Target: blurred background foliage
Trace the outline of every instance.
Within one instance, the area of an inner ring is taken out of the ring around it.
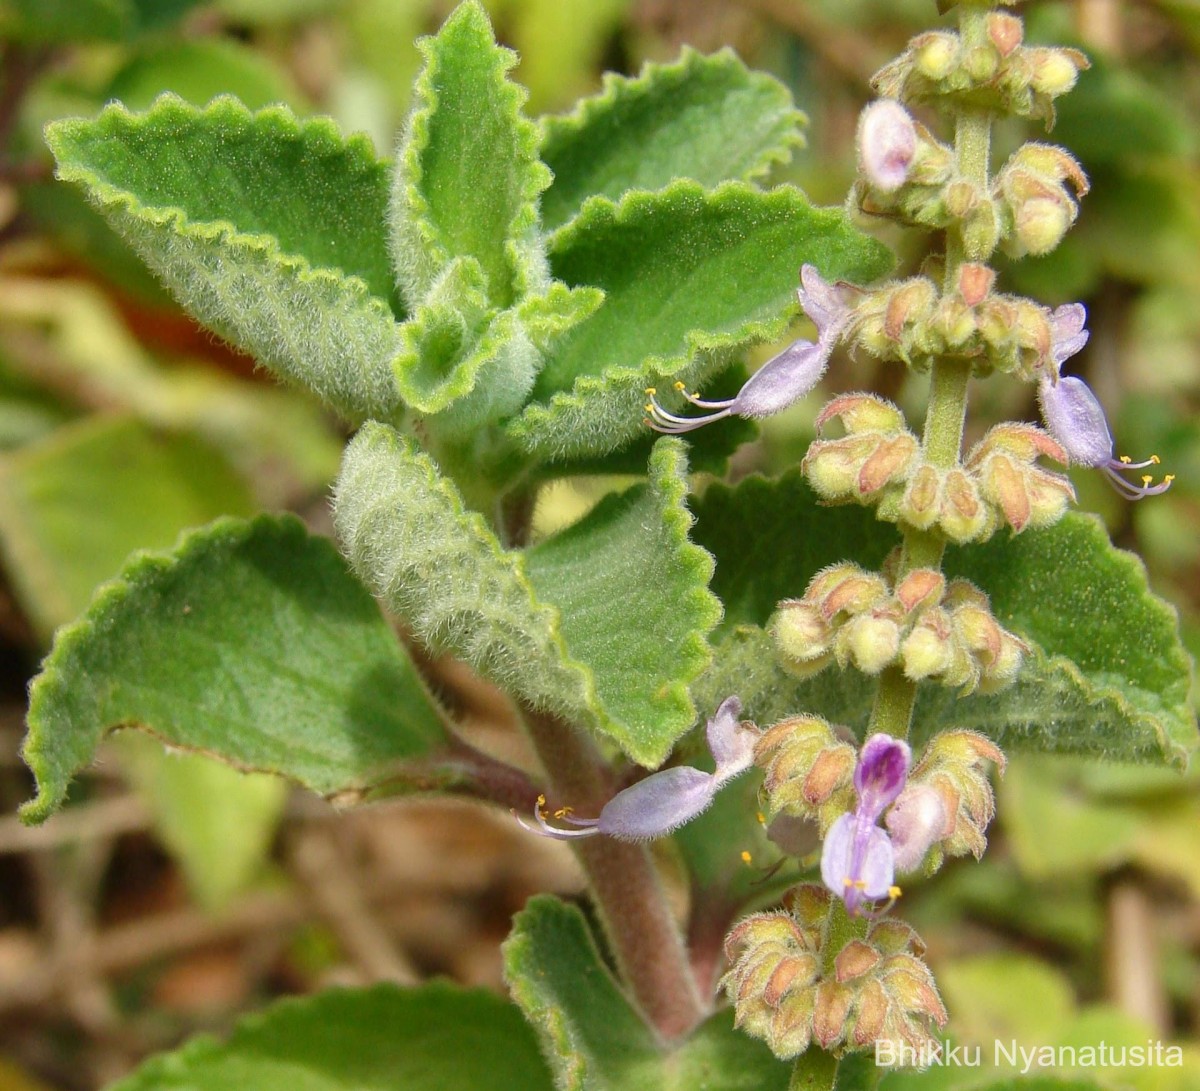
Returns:
[[[223,1027],[270,996],[339,981],[416,980],[436,972],[500,987],[497,947],[510,915],[534,889],[579,889],[569,856],[465,805],[421,802],[335,819],[327,806],[266,777],[247,778],[198,756],[165,755],[153,741],[115,738],[108,761],[80,783],[69,810],[42,830],[22,830],[10,811],[29,791],[18,757],[25,685],[57,626],[73,618],[134,549],[167,547],[184,527],[261,508],[290,508],[327,530],[326,498],[343,437],[339,425],[298,392],[280,390],[182,313],[76,192],[54,182],[41,128],[56,117],[92,114],[113,97],[140,108],[168,89],[197,104],[227,92],[254,106],[283,101],[300,114],[326,113],[389,153],[419,61],[413,38],[437,28],[450,0],[0,0],[0,789],[7,814],[0,818],[0,1089],[96,1087],[195,1029]],[[1164,497],[1129,507],[1088,473],[1077,477],[1081,506],[1101,512],[1116,542],[1143,554],[1157,590],[1178,606],[1187,643],[1200,649],[1200,9],[1193,0],[1066,0],[1022,5],[1029,39],[1081,45],[1094,64],[1062,106],[1052,138],[1077,154],[1093,182],[1076,229],[1054,255],[1001,269],[1006,286],[1049,302],[1086,301],[1093,339],[1077,362],[1108,407],[1122,453],[1159,455],[1177,483]],[[1019,756],[1001,784],[998,828],[983,866],[957,866],[906,893],[905,908],[928,942],[961,1041],[1013,1036],[1027,1043],[1198,1039],[1200,1021],[1200,777]],[[558,112],[599,87],[600,73],[673,58],[685,43],[707,52],[727,45],[789,85],[811,120],[808,146],[775,180],[797,182],[822,203],[840,203],[853,173],[853,128],[873,71],[936,17],[932,0],[486,0],[501,39],[518,50],[531,113]],[[821,395],[813,395],[737,454],[735,473],[781,471],[802,454]],[[825,391],[870,388],[897,399],[920,419],[924,383],[866,360],[836,360]],[[490,695],[442,664],[466,718],[514,753],[521,745]],[[1029,389],[1000,379],[977,387],[972,431],[1006,417],[1035,417]],[[542,529],[573,519],[612,484],[583,479],[547,490],[537,516]],[[1183,1072],[1122,1073],[1136,1088],[1200,1087],[1196,1046]],[[888,1086],[953,1086],[954,1073],[890,1078]],[[1032,134],[1014,126],[997,134],[1001,155]],[[922,256],[908,239],[901,259],[915,265]]]

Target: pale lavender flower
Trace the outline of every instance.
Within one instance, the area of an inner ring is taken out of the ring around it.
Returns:
[[[625,841],[643,841],[663,836],[692,820],[706,810],[720,788],[749,768],[753,762],[753,748],[759,732],[740,723],[741,701],[732,695],[722,703],[707,724],[707,742],[717,765],[714,773],[687,766],[674,767],[654,773],[615,795],[602,809],[596,818],[575,818],[567,808],[556,812],[553,816],[577,828],[569,829],[550,825],[544,811],[545,797],[539,797],[534,816],[537,826],[533,827],[517,817],[523,827],[541,835],[563,840],[604,834]]]
[[[874,734],[863,744],[854,773],[854,785],[858,798],[856,809],[839,817],[826,833],[821,862],[821,876],[827,887],[843,899],[850,915],[858,915],[863,902],[896,896],[898,892],[894,885],[895,853],[891,838],[878,824],[885,809],[897,799],[905,785],[911,760],[911,751],[906,743],[885,734]]]
[[[891,192],[897,189],[907,180],[917,148],[918,138],[915,122],[902,105],[891,99],[880,99],[867,106],[860,115],[857,137],[858,159],[861,172],[868,182],[880,191]]]
[[[817,341],[798,340],[763,365],[743,386],[734,398],[723,400],[706,400],[687,392],[683,383],[676,383],[675,388],[693,405],[708,412],[698,417],[686,417],[670,412],[658,402],[656,388],[648,388],[649,401],[645,407],[648,425],[658,431],[669,434],[682,434],[733,415],[759,419],[778,413],[811,391],[824,373],[833,350],[851,311],[844,286],[827,283],[813,265],[805,264],[801,271],[801,287],[798,294],[802,308],[817,327]]]
[[[1056,373],[1063,363],[1082,348],[1089,336],[1084,326],[1086,312],[1081,303],[1058,307],[1051,316],[1052,352],[1056,372],[1043,374],[1039,380],[1038,395],[1043,417],[1048,430],[1075,463],[1104,472],[1118,492],[1132,501],[1165,492],[1175,478],[1169,474],[1156,485],[1151,474],[1142,475],[1139,485],[1123,476],[1128,471],[1145,469],[1160,462],[1157,455],[1141,462],[1133,462],[1128,456],[1114,457],[1114,442],[1101,404],[1084,381],[1075,376],[1061,377]]]

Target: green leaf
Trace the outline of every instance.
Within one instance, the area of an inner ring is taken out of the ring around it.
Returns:
[[[265,1012],[242,1020],[226,1042],[207,1037],[194,1039],[178,1051],[151,1059],[129,1076],[110,1087],[109,1091],[227,1091],[233,1087],[256,1091],[474,1091],[550,1091],[552,1083],[533,1036],[515,1006],[486,991],[437,982],[406,990],[387,984],[359,990],[330,989],[314,996],[278,1002]]]
[[[715,1014],[682,1043],[664,1050],[625,996],[601,958],[580,911],[550,896],[534,897],[514,919],[513,930],[503,948],[506,976],[512,995],[540,1036],[559,1091],[687,1091],[700,1087],[718,1087],[723,1091],[781,1091],[788,1086],[791,1066],[778,1061],[763,1044],[734,1029],[730,1011]]]
[[[245,483],[211,445],[188,435],[158,435],[137,421],[122,417],[94,417],[55,431],[45,439],[0,457],[0,551],[20,604],[41,639],[48,641],[52,631],[82,613],[98,584],[113,576],[133,549],[168,547],[183,529],[228,514],[250,514],[254,504]]]
[[[1061,659],[1071,660],[1092,691],[1097,706],[1121,708],[1137,726],[1137,742],[1097,729],[1095,741],[1075,752],[1146,761],[1153,753],[1181,763],[1185,752],[1196,747],[1196,721],[1189,704],[1192,663],[1181,642],[1175,609],[1150,591],[1144,565],[1136,555],[1113,547],[1102,524],[1092,516],[1070,513],[1054,527],[1017,536],[999,535],[987,544],[950,554],[946,567],[948,575],[968,577],[989,593],[999,623],[1034,640],[1053,657],[1050,664],[1053,674],[1071,673]],[[1054,739],[1053,725],[1043,725],[1043,734]]]
[[[119,727],[141,727],[173,746],[215,755],[242,769],[278,773],[322,793],[360,792],[400,773],[403,760],[421,757],[444,738],[441,724],[407,656],[368,595],[348,573],[331,542],[310,535],[294,517],[261,516],[251,521],[224,519],[184,536],[171,554],[137,554],[118,579],[100,589],[83,618],[61,630],[31,689],[28,736],[22,753],[38,782],[38,796],[21,810],[26,822],[41,822],[64,800],[71,775],[86,765],[103,735]]]
[[[827,277],[867,281],[883,273],[891,262],[885,248],[853,229],[842,210],[814,208],[796,188],[783,187],[764,193],[746,184],[729,183],[711,192],[692,181],[679,181],[656,193],[632,192],[616,204],[598,197],[551,239],[551,272],[569,286],[592,285],[606,292],[601,306],[566,335],[537,378],[532,402],[507,430],[527,452],[548,460],[600,455],[622,447],[644,432],[645,389],[672,377],[693,385],[726,369],[739,352],[755,342],[781,338],[796,310],[797,271],[804,262],[814,262]]]
[[[218,98],[202,109],[166,94],[146,113],[134,116],[118,104],[107,107],[95,120],[62,120],[47,127],[47,140],[58,161],[59,178],[80,184],[114,227],[198,319],[284,377],[305,384],[351,418],[391,414],[399,403],[391,368],[401,342],[390,300],[393,295],[390,268],[382,235],[386,198],[386,169],[365,137],[344,138],[328,118],[300,122],[282,106],[251,113],[232,98]]]
[[[467,511],[457,491],[415,443],[383,425],[369,422],[348,447],[337,489],[335,522],[352,564],[365,583],[433,650],[451,652],[533,707],[546,709],[613,738],[636,762],[659,765],[696,716],[686,688],[708,661],[704,637],[719,615],[719,606],[705,588],[709,559],[687,541],[686,470],[681,443],[662,443],[651,462],[649,483],[605,500],[578,523],[525,554],[504,551],[480,515]]]
[[[476,0],[468,0],[457,7],[436,36],[417,42],[426,62],[415,88],[415,103],[397,152],[390,218],[394,267],[409,307],[415,309],[454,258],[472,257],[484,274],[487,298],[496,306],[506,308],[545,278],[538,229],[538,198],[551,179],[537,155],[537,127],[521,114],[526,92],[506,76],[516,62],[516,54],[496,44],[486,12]]]
[[[605,74],[602,93],[581,101],[569,115],[542,118],[542,157],[555,176],[542,201],[542,216],[548,228],[558,228],[577,214],[587,198],[595,194],[617,201],[628,189],[662,189],[676,178],[691,178],[708,188],[730,180],[755,180],[767,174],[774,165],[787,162],[795,148],[803,144],[801,130],[807,119],[794,107],[789,89],[768,75],[749,71],[731,49],[707,57],[685,46],[679,60],[670,64],[648,63],[636,78]]]
[[[696,717],[686,686],[709,664],[710,654],[705,637],[720,619],[720,605],[707,586],[712,569],[710,556],[687,540],[692,518],[687,509],[687,463],[683,443],[663,440],[656,445],[648,466],[648,483],[605,498],[579,522],[526,552],[529,578],[538,596],[558,608],[567,649],[594,674],[596,694],[609,733],[629,755],[644,764],[658,765]]]
[[[1190,661],[1180,642],[1173,608],[1150,593],[1140,560],[1111,546],[1101,525],[1091,517],[1071,513],[1054,527],[1014,536],[1000,535],[984,545],[950,552],[947,574],[971,579],[990,594],[998,621],[1035,643],[1016,685],[997,695],[964,697],[936,685],[922,686],[914,719],[916,741],[951,726],[978,729],[1006,746],[1102,756],[1111,760],[1179,762],[1195,741],[1195,723],[1188,704]],[[751,477],[732,489],[714,485],[697,505],[694,538],[715,556],[713,587],[727,609],[724,635],[712,669],[692,691],[701,704],[734,691],[744,698],[748,714],[764,723],[802,711],[816,712],[837,722],[862,727],[869,712],[872,687],[858,673],[829,670],[800,681],[777,665],[770,636],[762,630],[780,599],[801,595],[812,575],[826,564],[845,559],[876,569],[893,542],[864,508],[821,508],[796,471],[774,482]]]

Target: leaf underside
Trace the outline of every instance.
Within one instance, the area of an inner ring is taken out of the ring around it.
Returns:
[[[383,425],[367,424],[348,448],[337,490],[335,521],[352,565],[366,584],[433,650],[451,652],[533,708],[547,710],[613,738],[634,760],[656,766],[696,718],[686,687],[709,661],[704,638],[719,616],[719,605],[707,590],[709,558],[689,543],[683,446],[675,441],[662,442],[651,458],[649,482],[605,501],[577,524],[525,554],[505,552],[479,515],[466,510],[457,491],[416,444]],[[620,561],[609,566],[596,562],[603,555]]]
[[[352,419],[390,415],[399,404],[390,366],[399,350],[398,310],[383,234],[387,196],[386,166],[363,135],[344,138],[330,119],[298,120],[282,106],[252,113],[231,97],[221,97],[199,109],[168,93],[141,115],[111,104],[94,120],[69,119],[49,125],[46,138],[58,162],[58,177],[79,184],[117,232],[135,249],[184,307],[202,322],[286,379],[306,385]]]

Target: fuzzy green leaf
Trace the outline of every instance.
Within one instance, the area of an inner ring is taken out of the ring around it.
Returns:
[[[141,727],[173,746],[218,756],[241,769],[279,773],[324,794],[361,791],[388,779],[404,760],[421,757],[444,738],[441,722],[407,656],[368,595],[350,575],[329,541],[311,536],[294,517],[261,516],[251,521],[224,519],[184,536],[172,553],[137,553],[117,579],[101,588],[80,620],[61,630],[31,689],[28,736],[22,754],[37,778],[38,796],[21,810],[24,821],[41,822],[64,800],[71,776],[89,762],[102,736],[119,727]]]
[[[400,334],[390,302],[394,294],[382,232],[386,202],[386,168],[364,136],[344,138],[328,118],[300,122],[285,108],[273,107],[254,113],[227,96],[199,109],[165,94],[146,113],[133,115],[118,104],[107,107],[95,120],[65,120],[49,125],[46,140],[57,157],[59,178],[80,184],[109,221],[193,315],[283,377],[306,385],[351,418],[389,415],[399,404],[391,367],[400,347]]]
[[[488,299],[497,307],[506,308],[545,278],[538,228],[538,198],[551,179],[537,155],[537,127],[521,114],[527,92],[506,77],[517,56],[496,43],[486,12],[476,0],[460,3],[436,36],[418,41],[426,65],[416,84],[415,101],[397,152],[390,215],[392,251],[396,275],[411,309],[415,309],[454,258],[473,258],[482,270]]]
[[[791,1066],[777,1060],[763,1044],[734,1029],[729,1010],[713,1016],[684,1041],[665,1050],[631,1005],[603,961],[579,910],[547,895],[531,899],[514,920],[514,928],[504,946],[505,972],[513,997],[540,1036],[559,1091],[688,1091],[700,1087],[719,1087],[724,1091],[783,1091],[788,1085]]]
[[[255,1091],[479,1091],[550,1091],[553,1085],[534,1038],[514,1005],[486,991],[437,982],[409,989],[384,984],[361,990],[327,990],[314,996],[285,1000],[240,1022],[226,1042],[206,1036],[194,1039],[177,1051],[151,1059],[108,1091],[226,1091],[235,1087]]]
[[[380,424],[367,424],[348,448],[337,490],[335,521],[353,566],[365,583],[432,649],[450,651],[533,707],[544,708],[612,737],[635,761],[658,765],[695,717],[686,688],[708,661],[704,637],[719,615],[719,607],[706,589],[709,559],[687,541],[686,470],[681,443],[662,442],[651,459],[649,483],[608,499],[577,524],[524,555],[504,551],[480,516],[466,510],[456,489],[414,443]]]
[[[636,78],[606,74],[601,94],[582,100],[570,114],[542,118],[542,156],[555,178],[542,200],[542,216],[548,228],[558,228],[576,215],[587,198],[596,194],[616,201],[629,189],[659,190],[677,178],[691,178],[710,188],[728,180],[752,180],[764,176],[775,164],[788,162],[794,148],[803,145],[801,130],[807,119],[794,107],[789,89],[770,76],[749,71],[730,49],[707,57],[687,47],[673,64],[647,64]]]
[[[799,268],[806,262],[815,263],[826,277],[868,281],[883,273],[891,262],[885,248],[852,228],[842,210],[814,208],[796,188],[782,187],[765,193],[745,184],[729,183],[711,192],[692,181],[677,181],[661,192],[631,192],[617,204],[599,197],[588,202],[581,214],[552,238],[550,256],[553,275],[568,285],[601,287],[606,297],[594,313],[566,335],[537,378],[532,402],[508,429],[524,450],[548,460],[600,455],[624,446],[643,432],[645,388],[678,378],[692,386],[726,369],[735,355],[754,342],[781,338],[795,312]]]
[[[1017,684],[996,695],[966,697],[935,685],[922,686],[914,721],[917,742],[949,726],[972,727],[1011,747],[1104,756],[1110,760],[1178,762],[1195,743],[1195,722],[1188,704],[1191,662],[1182,646],[1173,609],[1150,592],[1140,560],[1112,546],[1100,524],[1091,517],[1071,513],[1057,525],[950,553],[947,574],[969,578],[990,594],[997,620],[1034,644]],[[713,487],[698,504],[695,538],[717,559],[713,587],[725,605],[729,627],[713,668],[693,694],[702,702],[738,691],[751,714],[764,722],[806,710],[858,727],[865,725],[871,689],[857,673],[831,670],[800,682],[777,666],[770,637],[762,630],[779,599],[801,595],[813,573],[834,560],[851,560],[876,569],[888,544],[866,510],[855,508],[821,508],[795,472],[779,480],[748,479],[735,488]],[[746,548],[746,527],[753,528],[751,548]]]

